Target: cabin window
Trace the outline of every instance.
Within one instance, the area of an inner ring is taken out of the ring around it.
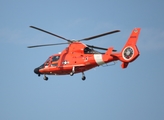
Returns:
[[[84,49],[84,54],[102,54],[100,52],[96,51],[92,48],[87,47],[85,48]]]
[[[86,54],[89,54],[93,53],[93,49],[92,49],[88,47],[87,46],[84,50],[85,55]]]

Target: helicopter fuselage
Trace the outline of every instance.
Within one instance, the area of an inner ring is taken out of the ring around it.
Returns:
[[[96,67],[107,63],[116,61],[118,60],[122,62],[121,67],[123,68],[127,68],[128,64],[134,61],[140,54],[136,44],[140,33],[141,28],[136,28],[132,30],[132,33],[131,33],[129,38],[120,52],[116,52],[113,47],[106,48],[85,44],[80,41],[86,41],[90,40],[104,36],[115,33],[120,32],[120,30],[116,30],[97,35],[82,39],[76,41],[67,39],[61,36],[55,34],[33,26],[29,26],[35,29],[49,34],[64,40],[68,42],[64,43],[50,44],[37,45],[33,46],[28,46],[28,48],[32,48],[39,47],[57,45],[69,44],[67,48],[64,49],[61,53],[50,56],[45,63],[43,63],[40,67],[34,68],[34,72],[39,75],[37,76],[44,75],[44,80],[48,80],[48,77],[45,75],[68,75],[68,74],[72,76],[77,73],[82,73],[82,80],[85,80],[86,78],[84,74],[84,72],[91,69]],[[105,50],[105,53],[102,53],[94,50],[94,49]]]
[[[35,73],[39,75],[41,74],[56,75],[67,75],[71,73],[72,74],[83,72],[98,66],[116,60],[118,60],[114,57],[108,56],[108,58],[106,61],[105,53],[101,53],[96,51],[95,50],[90,48],[86,45],[80,42],[73,42],[64,50],[59,54],[55,54],[49,57],[47,61],[39,67],[38,67],[35,69],[34,70]]]

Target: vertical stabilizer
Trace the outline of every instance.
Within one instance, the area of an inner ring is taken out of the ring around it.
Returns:
[[[117,57],[119,60],[123,62],[121,66],[123,67],[121,68],[126,68],[130,62],[133,62],[139,55],[140,54],[136,44],[140,33],[141,28],[140,30],[140,28],[137,28],[133,29],[133,30],[129,38],[124,46],[122,50],[119,54],[113,54],[113,56]]]

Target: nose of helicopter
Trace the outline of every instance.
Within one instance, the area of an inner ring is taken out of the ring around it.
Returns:
[[[34,73],[39,74],[40,74],[39,69],[40,68],[35,68],[34,71]]]

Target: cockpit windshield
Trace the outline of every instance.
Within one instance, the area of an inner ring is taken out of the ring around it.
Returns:
[[[44,64],[43,64],[39,67],[40,69],[44,68]]]
[[[49,66],[49,65],[53,66],[57,66],[58,64],[58,60],[60,59],[60,55],[54,55],[56,56],[52,56],[47,59],[46,62],[42,64],[39,68],[44,68],[45,66]]]
[[[48,66],[50,61],[50,58],[48,58],[44,64],[46,66]]]

